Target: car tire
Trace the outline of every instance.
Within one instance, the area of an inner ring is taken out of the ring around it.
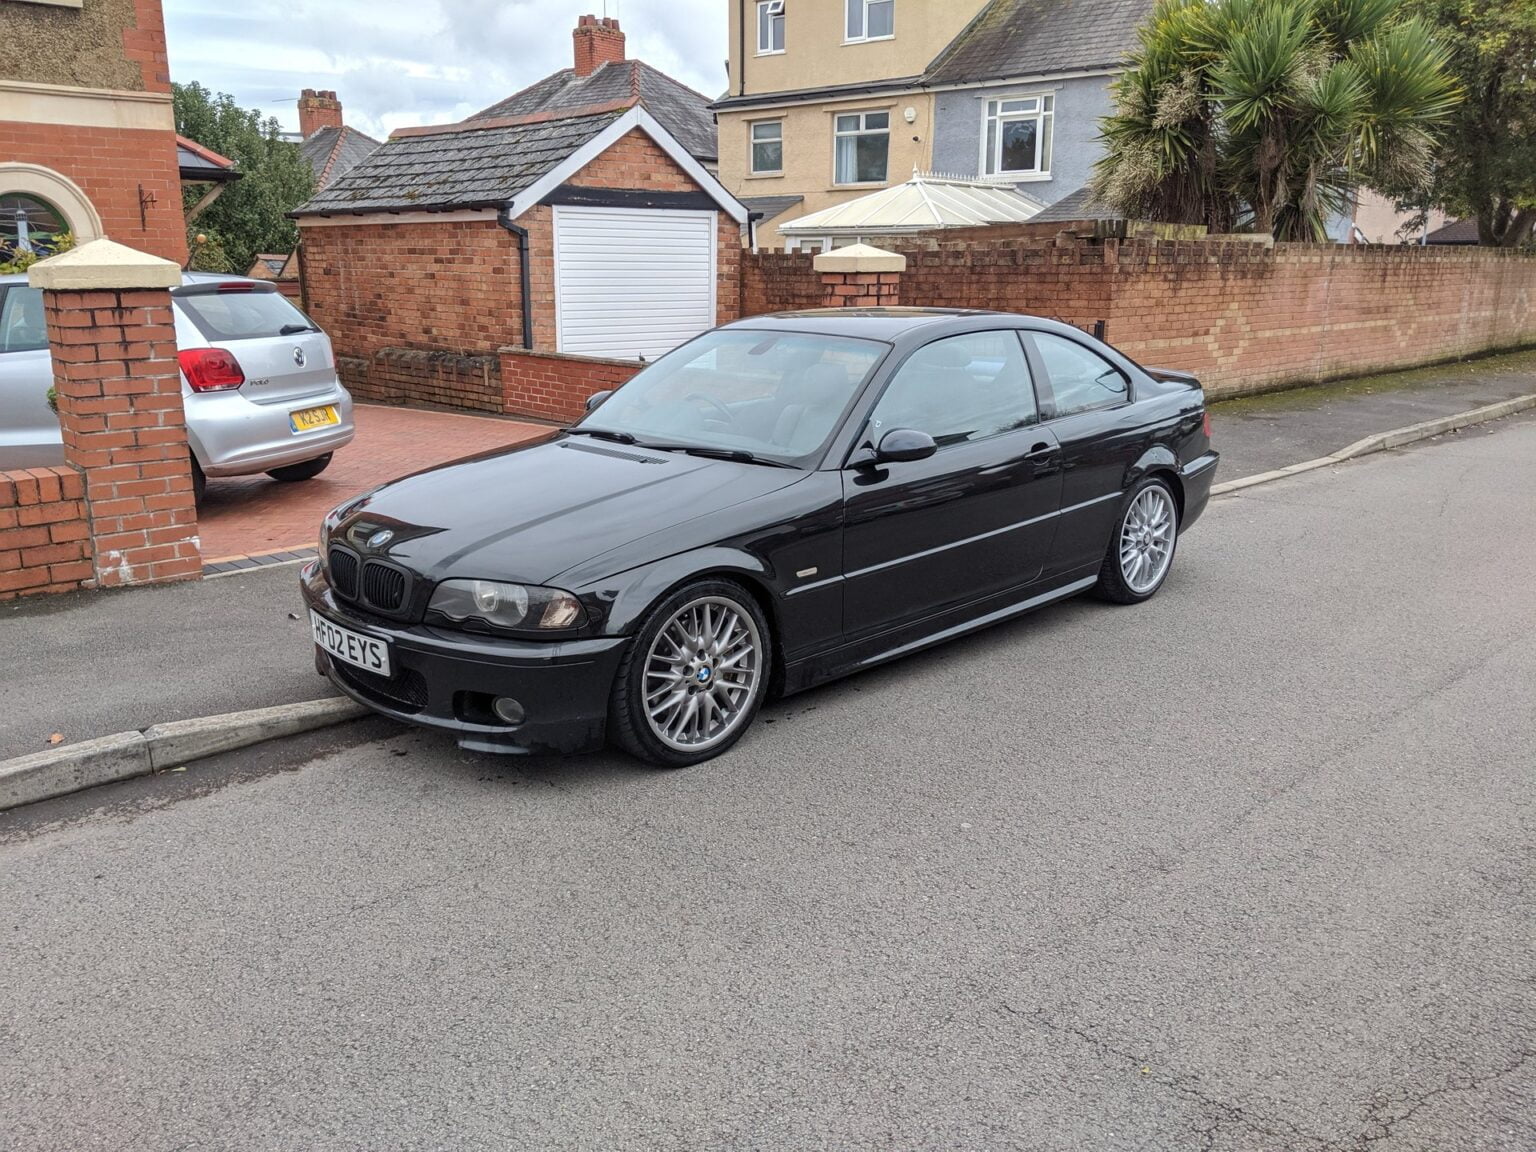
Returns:
[[[322,456],[296,464],[269,470],[267,475],[277,480],[285,482],[297,482],[309,480],[323,472],[332,460],[332,452]]]
[[[652,609],[627,651],[616,676],[610,704],[610,739],[624,750],[649,765],[667,768],[687,767],[718,756],[734,745],[751,725],[767,692],[772,667],[773,637],[761,607],[744,587],[726,579],[697,580],[671,594]]]
[[[195,506],[202,506],[206,490],[206,477],[196,458],[194,454],[190,458],[190,468]]]
[[[1094,592],[1102,598],[1116,604],[1136,604],[1150,599],[1164,583],[1172,567],[1178,539],[1178,503],[1167,481],[1154,476],[1143,479],[1127,493],[1102,565]]]

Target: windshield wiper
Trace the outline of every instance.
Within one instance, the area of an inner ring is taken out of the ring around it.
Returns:
[[[724,460],[740,463],[783,468],[794,468],[794,465],[768,458],[760,457],[746,450],[675,444],[661,444],[646,442],[639,446],[659,451],[680,452],[699,457]]]
[[[317,326],[305,324],[287,324],[280,328],[279,335],[286,336],[306,332],[319,332],[322,330]]]
[[[628,445],[636,444],[636,437],[630,433],[600,428],[571,427],[564,430],[567,434],[588,436]]]

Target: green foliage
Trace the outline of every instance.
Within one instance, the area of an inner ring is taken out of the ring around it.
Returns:
[[[1218,233],[1246,226],[1284,239],[1323,240],[1328,219],[1346,207],[1355,190],[1423,184],[1432,170],[1437,129],[1452,115],[1460,95],[1447,67],[1448,54],[1423,23],[1403,14],[1403,0],[1160,0],[1131,57],[1129,69],[1115,82],[1115,111],[1100,124],[1108,146],[1094,173],[1096,195],[1130,217],[1205,226]]]
[[[1406,184],[1392,189],[1401,201],[1423,209],[1438,207],[1459,218],[1477,219],[1480,243],[1513,246],[1531,243],[1536,223],[1536,3],[1531,0],[1407,0],[1410,10],[1431,26],[1449,51],[1451,68],[1468,97],[1453,113],[1428,187]]]
[[[50,235],[33,234],[31,241],[34,246],[34,251],[8,250],[0,255],[0,276],[24,272],[38,261],[69,250],[74,247],[74,236],[68,232],[60,232]]]
[[[188,244],[190,257],[188,266],[193,270],[206,272],[244,274],[250,269],[252,260],[237,266],[230,256],[224,240],[218,233],[199,229],[195,224],[189,229]]]
[[[194,246],[194,267],[198,258],[196,247],[207,249],[204,259],[217,259],[226,266],[218,270],[245,272],[259,252],[289,252],[297,242],[297,228],[285,215],[313,196],[314,176],[296,145],[281,138],[278,120],[238,106],[229,94],[215,95],[196,83],[173,85],[177,132],[235,161],[243,177],[229,186],[189,227],[189,239],[200,233],[210,237],[208,245]],[[204,186],[191,186],[185,193],[188,209],[207,191]]]

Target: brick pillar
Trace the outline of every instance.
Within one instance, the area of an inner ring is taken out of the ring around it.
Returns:
[[[858,244],[815,256],[814,267],[821,274],[824,307],[840,308],[894,307],[900,305],[900,281],[906,265],[905,256]]]
[[[83,474],[95,584],[102,587],[200,578],[202,566],[169,288],[182,281],[176,264],[102,239],[33,265],[29,282],[43,291],[66,464]]]

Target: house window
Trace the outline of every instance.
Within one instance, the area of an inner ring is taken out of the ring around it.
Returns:
[[[783,169],[783,144],[782,139],[783,125],[781,121],[751,123],[751,171],[752,175],[781,174]]]
[[[1016,175],[1026,177],[1046,177],[1050,173],[1054,111],[1054,98],[1051,94],[1026,97],[990,100],[985,103],[985,122],[983,172],[987,175]]]
[[[785,0],[761,0],[757,5],[758,23],[758,55],[783,53],[785,49]]]
[[[42,255],[52,251],[55,238],[70,231],[68,225],[60,211],[45,201],[31,195],[11,193],[0,195],[0,261],[18,252],[30,252]]]
[[[835,116],[835,167],[834,182],[839,185],[882,183],[886,182],[889,147],[889,112],[869,112]]]
[[[894,0],[845,0],[846,9],[845,42],[851,42],[888,38],[894,35]]]

